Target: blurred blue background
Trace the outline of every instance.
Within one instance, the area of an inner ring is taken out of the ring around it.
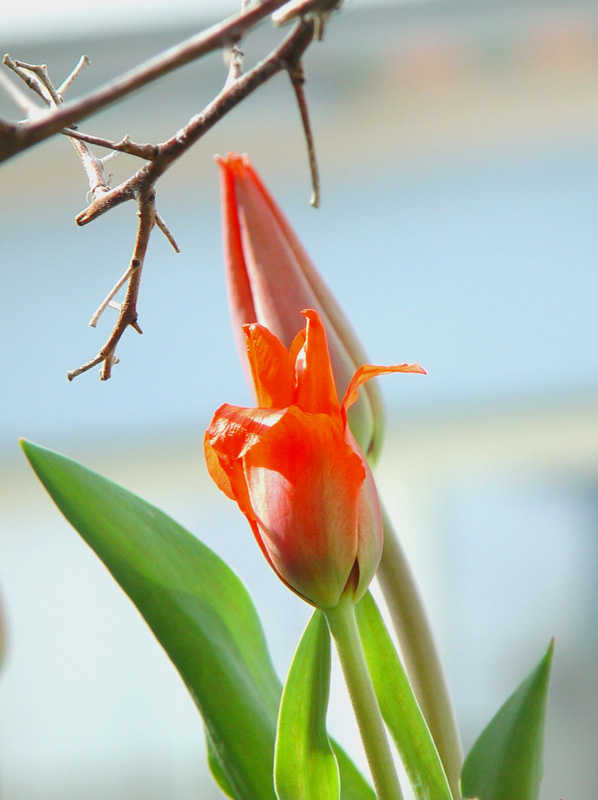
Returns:
[[[218,797],[204,766],[202,725],[178,677],[126,598],[53,507],[25,464],[17,445],[19,435],[60,450],[129,487],[176,517],[232,564],[255,596],[281,677],[310,612],[271,575],[238,511],[208,482],[201,450],[202,434],[218,404],[250,402],[229,328],[222,271],[219,190],[213,153],[247,152],[291,219],[325,278],[343,305],[375,364],[418,360],[429,376],[388,376],[382,385],[389,413],[388,435],[378,474],[381,493],[398,525],[430,611],[466,747],[556,636],[556,652],[547,734],[544,800],[595,797],[598,771],[593,752],[598,713],[598,293],[596,204],[598,180],[598,7],[593,1],[368,3],[354,1],[331,20],[323,43],[312,47],[306,60],[307,86],[322,175],[322,209],[308,207],[310,188],[298,113],[284,75],[275,79],[206,136],[158,185],[158,207],[183,250],[176,256],[159,232],[152,237],[140,298],[141,337],[130,330],[119,348],[120,363],[106,384],[91,372],[68,384],[65,373],[95,355],[109,332],[111,310],[93,330],[86,321],[127,265],[135,235],[135,208],[129,203],[80,230],[72,220],[86,206],[86,181],[68,140],[49,141],[1,167],[0,258],[4,289],[0,329],[0,582],[9,646],[0,686],[0,786],[5,800]],[[23,18],[6,28],[1,48],[20,60],[46,64],[59,84],[83,52],[93,62],[72,93],[88,90],[220,18],[223,9],[156,6],[144,21],[91,6],[86,17]],[[168,137],[216,93],[227,75],[221,54],[215,54],[84,123],[81,129],[105,137],[152,141]],[[360,758],[358,745],[339,678],[330,715],[331,730]],[[277,40],[267,26],[246,40],[248,64]],[[116,185],[137,163],[122,155],[110,163]],[[2,95],[0,116],[19,117]]]

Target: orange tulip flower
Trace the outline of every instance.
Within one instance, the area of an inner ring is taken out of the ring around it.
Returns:
[[[357,400],[359,387],[373,376],[393,372],[425,372],[419,365],[404,364],[387,367],[364,365],[355,372],[341,403],[338,398],[323,324],[316,310],[305,310],[306,327],[296,336],[288,350],[264,325],[245,325],[247,352],[259,407],[245,408],[224,404],[217,411],[205,436],[205,450],[209,473],[222,491],[235,501],[247,518],[265,557],[281,579],[306,601],[320,608],[334,607],[347,592],[357,601],[362,596],[376,572],[382,549],[382,523],[377,493],[369,466],[347,425],[347,409]]]
[[[242,325],[258,322],[266,326],[288,348],[302,323],[301,309],[312,308],[317,310],[325,325],[334,375],[340,393],[346,390],[355,371],[367,358],[347,318],[321,277],[283,212],[256,172],[247,156],[231,153],[225,158],[217,157],[221,174],[225,272],[233,326],[241,356],[245,360],[245,342],[242,332]],[[365,386],[357,403],[350,409],[349,420],[353,434],[366,455],[375,456],[380,447],[384,413],[380,393],[375,381]]]

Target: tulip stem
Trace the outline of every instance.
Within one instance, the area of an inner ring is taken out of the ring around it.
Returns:
[[[384,538],[384,548],[377,575],[399,642],[408,674],[418,701],[435,743],[454,797],[460,797],[459,779],[462,762],[462,755],[459,735],[440,661],[420,595],[405,555],[387,513],[383,508]]]
[[[380,710],[366,662],[357,626],[353,599],[343,598],[337,606],[324,611],[331,634],[335,643],[361,736],[378,800],[402,800],[402,794],[389,743]]]

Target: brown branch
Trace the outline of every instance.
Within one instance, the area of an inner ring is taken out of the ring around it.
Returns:
[[[116,205],[133,198],[138,202],[140,223],[133,257],[127,270],[92,317],[90,324],[94,326],[106,307],[114,304],[113,299],[120,288],[128,281],[127,293],[116,324],[108,340],[94,359],[67,374],[69,381],[101,363],[100,378],[105,381],[110,377],[112,367],[117,361],[115,353],[118,342],[129,324],[141,332],[137,324],[137,299],[143,261],[152,229],[155,223],[168,238],[174,248],[178,251],[176,243],[155,208],[154,185],[161,175],[219,120],[243,99],[277,73],[284,70],[293,71],[314,36],[314,22],[301,21],[274,51],[250,71],[232,83],[228,83],[220,94],[199,114],[193,117],[184,128],[164,143],[155,146],[152,151],[153,158],[130,178],[119,186],[96,194],[90,206],[76,218],[78,225],[86,224]]]
[[[301,58],[314,36],[314,22],[300,21],[293,30],[273,52],[250,71],[233,82],[228,81],[223,90],[201,113],[193,117],[185,127],[167,141],[152,148],[152,158],[129,179],[114,189],[96,193],[89,207],[75,218],[79,225],[86,224],[113,207],[135,197],[138,203],[139,226],[134,254],[128,269],[92,317],[90,324],[94,325],[107,307],[114,304],[113,299],[119,289],[128,281],[127,294],[121,307],[118,320],[108,340],[94,359],[67,374],[69,381],[101,363],[101,380],[110,378],[112,366],[117,362],[115,351],[118,343],[129,324],[141,332],[137,324],[137,299],[143,261],[152,229],[156,223],[178,252],[177,244],[155,209],[154,186],[159,177],[221,118],[252,92],[280,71],[286,70],[294,73]]]
[[[3,59],[3,64],[11,70],[34,92],[42,99],[46,106],[51,105],[51,98],[49,94],[45,89],[42,82],[36,72],[34,68],[24,62],[15,61],[7,53]],[[29,114],[32,108],[37,112],[41,111],[26,98],[25,103],[19,101],[19,105],[26,110]]]
[[[316,39],[321,41],[324,33],[325,23],[332,12],[340,7],[342,0],[291,0],[272,15],[273,22],[278,25],[283,25],[294,20],[298,17],[310,17],[314,19],[316,27],[315,30]]]
[[[34,65],[19,61],[14,61],[6,55],[3,62],[10,68],[31,88],[38,93],[49,106],[57,108],[63,104],[63,93],[88,62],[87,56],[83,56],[74,69],[58,90],[56,90],[45,65]],[[87,176],[91,192],[93,196],[108,190],[108,185],[105,178],[103,164],[91,151],[85,142],[75,136],[70,139],[81,161]]]
[[[148,160],[152,160],[157,155],[156,146],[151,144],[140,144],[132,142],[126,134],[120,142],[116,142],[100,137],[87,134],[75,129],[69,128],[65,128],[59,132],[71,138],[79,139],[84,142],[98,146],[118,152],[136,156]]]
[[[155,221],[156,225],[161,231],[164,235],[176,253],[181,253],[180,249],[170,230],[163,219],[160,214],[156,210],[155,215]]]
[[[318,164],[316,155],[315,146],[304,89],[305,79],[305,73],[301,62],[298,62],[295,68],[288,71],[298,104],[308,153],[308,160],[312,185],[312,195],[310,199],[310,203],[313,207],[318,208],[320,203],[320,184]]]
[[[75,67],[68,76],[58,88],[57,91],[58,96],[62,99],[64,96],[67,90],[72,84],[78,76],[82,70],[90,64],[89,58],[85,55],[83,55]]]
[[[66,103],[42,114],[36,119],[12,126],[6,121],[0,120],[0,162],[6,160],[104,108],[138,89],[180,67],[213,51],[229,45],[260,21],[285,4],[285,0],[264,0],[253,3],[239,13],[217,24],[143,64],[112,82],[77,100]]]
[[[294,68],[314,37],[314,23],[307,21],[299,21],[293,30],[274,51],[251,70],[226,87],[203,111],[193,117],[184,128],[168,140],[155,146],[154,158],[120,185],[96,197],[89,206],[76,217],[77,224],[83,225],[87,224],[110,209],[133,198],[140,189],[153,184],[169,167],[234,107],[277,73]]]
[[[134,249],[127,274],[125,278],[128,282],[125,298],[119,309],[119,317],[108,339],[95,358],[78,368],[67,373],[67,377],[69,381],[101,363],[100,380],[109,380],[112,368],[119,361],[116,357],[116,348],[126,329],[131,325],[140,335],[142,331],[138,324],[137,302],[142,270],[152,229],[155,223],[155,196],[152,189],[141,193],[138,198],[138,216],[139,220]]]
[[[246,74],[242,74],[239,30],[244,30],[248,19],[259,18],[267,13],[266,7],[284,5],[280,0],[263,0],[259,8],[243,5],[242,14],[216,27],[217,36],[209,37],[210,31],[192,39],[198,56],[197,43],[201,40],[203,48],[219,45],[237,47],[226,83],[219,95],[170,139],[156,145],[141,145],[134,143],[126,136],[118,143],[83,133],[72,127],[63,127],[57,131],[69,136],[82,162],[91,188],[92,202],[76,219],[79,225],[86,224],[113,207],[134,198],[137,202],[139,222],[133,255],[127,269],[92,317],[90,323],[93,327],[108,306],[119,309],[118,319],[106,343],[92,360],[67,374],[69,380],[101,363],[100,377],[103,381],[110,377],[113,365],[117,363],[116,348],[126,329],[131,326],[141,333],[137,320],[137,303],[142,269],[152,229],[156,224],[178,253],[178,247],[171,233],[155,208],[155,184],[164,172],[234,107],[277,73],[286,70],[291,77],[298,98],[309,149],[314,195],[317,199],[317,173],[306,106],[301,87],[304,81],[301,58],[314,37],[316,24],[313,18],[300,20],[293,29],[271,53]],[[83,113],[79,104],[63,104],[63,94],[83,67],[88,63],[86,57],[82,58],[68,78],[56,90],[44,65],[34,65],[14,61],[6,56],[5,62],[54,109],[43,113],[46,126],[51,117],[49,129],[64,121],[65,108],[70,107],[68,119],[73,120],[72,108],[80,107],[77,113]],[[113,189],[109,188],[104,173],[104,159],[97,158],[89,148],[89,143],[111,149],[113,155],[122,152],[143,158],[147,162],[128,179]],[[168,60],[167,54],[129,75],[129,87],[152,79],[152,69],[164,72],[165,64],[183,63],[181,53],[190,60],[188,44],[176,49],[177,58]],[[114,299],[117,293],[127,283],[125,301],[120,306]],[[97,106],[100,90],[85,107],[87,114]],[[21,132],[35,128],[37,117],[21,127]],[[12,130],[0,121],[0,147],[3,132]],[[121,88],[128,80],[126,76],[120,80]],[[132,74],[137,76],[131,84]]]

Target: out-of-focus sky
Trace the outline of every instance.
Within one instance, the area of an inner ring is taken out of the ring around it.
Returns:
[[[210,18],[216,21],[239,10],[241,0],[172,0],[149,3],[144,0],[127,0],[126,4],[118,0],[105,0],[82,3],[75,0],[54,0],[49,3],[42,0],[34,0],[25,4],[11,2],[5,5],[2,14],[2,36],[26,35],[28,40],[48,38],[57,35],[75,36],[92,29],[99,34],[117,30],[123,26],[138,27],[153,27],[167,20],[171,24],[177,21],[195,18],[202,22]],[[396,4],[396,0],[346,0],[354,6]],[[400,0],[404,2],[426,2],[426,0]]]
[[[158,206],[182,246],[177,256],[157,233],[150,243],[139,307],[143,336],[125,335],[111,382],[99,384],[96,370],[68,384],[64,373],[94,355],[109,330],[109,315],[92,331],[88,318],[127,264],[134,236],[135,208],[125,205],[80,230],[72,219],[85,205],[86,182],[68,141],[55,139],[0,167],[0,268],[4,299],[0,315],[0,586],[11,642],[0,683],[0,771],[6,800],[207,798],[199,722],[179,680],[128,602],[48,501],[17,449],[19,434],[69,454],[163,507],[230,562],[255,596],[282,676],[309,610],[275,581],[237,510],[208,482],[201,454],[201,435],[218,404],[251,402],[234,349],[225,297],[215,152],[248,151],[349,316],[374,363],[419,360],[429,376],[387,376],[382,385],[391,422],[377,479],[416,570],[440,644],[467,745],[556,634],[555,676],[544,797],[594,797],[598,778],[589,747],[598,714],[596,555],[598,463],[597,233],[598,163],[598,6],[594,0],[527,0],[516,4],[465,0],[384,4],[364,14],[361,0],[349,0],[306,59],[307,89],[322,171],[322,209],[311,210],[305,155],[295,105],[284,76],[275,79],[214,129],[158,185]],[[156,5],[104,4],[64,12],[59,5],[13,4],[3,12],[2,37],[14,58],[46,64],[59,81],[85,52],[92,64],[73,88],[74,95],[89,90],[236,9],[237,2]],[[227,71],[219,54],[187,68],[84,123],[87,132],[152,142],[172,134],[219,90]],[[132,160],[122,156],[110,163],[115,183],[130,173]],[[246,52],[258,58],[265,39],[259,31],[246,40]],[[347,731],[344,715],[330,714],[334,731]],[[0,116],[17,114],[5,96],[0,96]]]

